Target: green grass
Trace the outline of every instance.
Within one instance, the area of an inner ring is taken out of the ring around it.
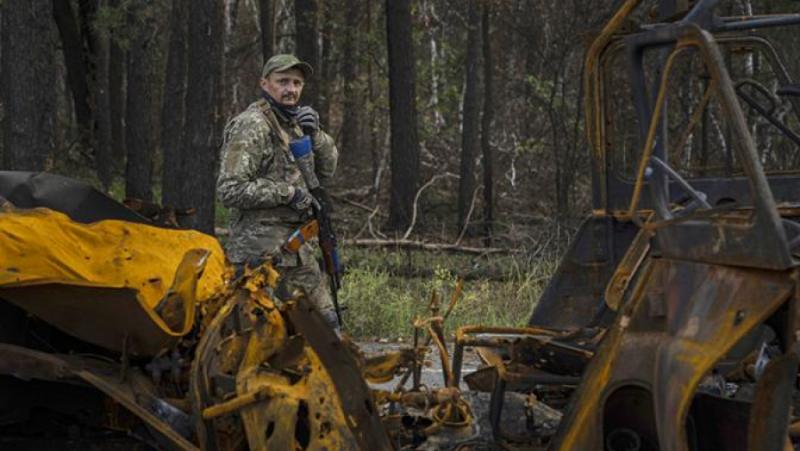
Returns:
[[[215,203],[215,224],[219,227],[229,227],[229,220],[231,213],[230,209],[226,209],[218,199]]]
[[[412,321],[418,315],[425,317],[429,315],[427,310],[433,290],[439,294],[443,311],[449,301],[459,274],[471,273],[473,278],[464,282],[462,296],[446,324],[446,328],[451,334],[457,327],[468,324],[524,326],[557,263],[554,259],[532,260],[524,256],[483,257],[476,259],[461,255],[451,255],[427,252],[403,252],[384,250],[349,249],[341,249],[349,266],[339,293],[340,301],[349,308],[344,314],[347,334],[360,339],[385,338],[391,340],[400,338],[407,339],[413,335]],[[429,277],[404,277],[396,275],[400,267],[406,272],[433,270]],[[482,270],[493,275],[492,279],[480,277]]]

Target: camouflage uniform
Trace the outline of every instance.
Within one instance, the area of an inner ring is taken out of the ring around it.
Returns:
[[[223,205],[233,210],[230,225],[231,233],[225,249],[232,263],[239,265],[265,254],[281,255],[278,267],[288,290],[302,289],[325,316],[330,316],[333,307],[327,281],[321,272],[314,255],[314,251],[309,244],[304,244],[298,254],[287,254],[281,250],[281,245],[291,233],[308,220],[311,211],[301,213],[289,206],[293,190],[291,186],[307,190],[303,176],[291,157],[288,142],[303,135],[301,129],[282,113],[271,107],[266,100],[262,99],[254,103],[228,123],[225,129],[220,171],[217,186],[217,193]],[[312,137],[316,173],[323,187],[334,174],[337,163],[338,153],[332,138],[321,130]]]

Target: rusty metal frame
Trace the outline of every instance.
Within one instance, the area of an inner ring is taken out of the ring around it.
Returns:
[[[796,271],[786,271],[798,264],[791,256],[784,226],[757,155],[734,90],[713,37],[694,24],[655,30],[631,40],[634,70],[641,70],[641,54],[644,47],[675,46],[665,57],[665,66],[648,126],[634,192],[627,215],[633,218],[639,210],[638,200],[644,181],[644,167],[648,164],[661,123],[660,118],[671,66],[677,53],[691,47],[700,50],[712,77],[728,121],[732,123],[739,146],[735,148],[744,166],[754,199],[751,219],[737,220],[726,210],[676,219],[663,208],[657,209],[652,226],[646,228],[654,232],[660,258],[649,257],[634,264],[639,268],[636,286],[630,289],[630,297],[590,366],[574,400],[574,408],[563,423],[552,449],[598,449],[604,447],[608,433],[604,408],[624,387],[637,387],[653,399],[653,430],[643,431],[658,441],[660,450],[684,450],[688,447],[684,424],[697,384],[718,360],[744,335],[769,318],[781,315],[780,308],[796,311]],[[752,411],[767,413],[768,421],[751,418],[749,426],[750,449],[779,449],[785,444],[788,410],[787,403],[774,403],[776,397],[788,398],[797,368],[797,356],[789,330],[780,329],[785,357],[774,361],[765,382],[760,382]],[[653,189],[655,204],[667,205],[666,190]],[[794,331],[797,324],[783,320],[782,324]],[[753,266],[773,271],[746,269],[741,266]],[[707,237],[697,230],[714,230]],[[635,88],[644,93],[644,86],[640,83]],[[760,302],[754,302],[753,295],[760,296]]]
[[[657,433],[663,450],[686,450],[685,419],[698,383],[711,368],[742,337],[773,315],[795,295],[796,274],[743,269],[661,259],[650,259],[632,292],[631,299],[606,337],[587,371],[574,399],[575,407],[564,420],[553,449],[595,449],[600,447],[608,431],[604,429],[604,407],[618,390],[624,387],[638,386],[652,396]],[[759,402],[759,398],[781,396],[790,397],[791,389],[775,390],[775,385],[756,392],[756,405],[767,406],[768,402]],[[782,416],[775,416],[776,426],[780,426]],[[755,295],[760,296],[760,302],[752,302]],[[789,411],[780,412],[785,417]]]
[[[632,12],[639,6],[639,2],[632,0],[623,4],[589,48],[585,61],[584,82],[584,108],[587,138],[593,151],[593,207],[596,211],[615,215],[621,219],[631,217],[616,210],[614,199],[620,198],[619,194],[624,194],[626,199],[630,193],[620,187],[616,187],[620,182],[608,157],[608,140],[606,126],[608,112],[604,109],[605,93],[609,89],[605,76],[609,69],[610,56],[626,45],[625,41],[624,26]],[[793,14],[770,16],[768,23],[738,18],[716,18],[708,25],[711,32],[722,34],[715,40],[721,43],[742,43],[760,46],[773,67],[779,80],[784,84],[792,83],[792,79],[770,42],[758,36],[749,35],[745,36],[726,35],[725,31],[730,31],[725,24],[748,24],[745,28],[749,30],[765,26],[790,25],[797,24],[800,20],[800,15]],[[789,184],[795,183],[796,177],[788,180],[772,175],[769,181],[771,186],[780,188],[781,192],[789,191]],[[709,185],[723,179],[699,179],[695,182],[701,190],[707,189]],[[791,98],[790,101],[796,114],[800,117],[800,99]],[[640,113],[640,121],[649,124],[649,113]],[[647,92],[643,85],[635,88]]]
[[[724,67],[724,60],[711,35],[693,25],[683,27],[658,33],[640,45],[662,45],[672,39],[676,39],[675,51],[671,52],[666,62],[641,158],[635,187],[628,213],[637,210],[639,196],[644,180],[644,168],[650,160],[650,151],[654,146],[655,135],[660,123],[660,115],[668,86],[668,80],[676,55],[688,48],[694,48],[700,50],[715,87],[726,118],[731,123],[736,151],[748,179],[753,199],[753,217],[744,228],[742,223],[733,224],[723,221],[717,221],[711,226],[702,221],[692,221],[692,215],[688,215],[671,222],[660,230],[656,237],[660,249],[665,255],[728,264],[737,264],[774,269],[790,268],[794,263],[789,250],[786,230],[777,210],[776,204],[756,151],[730,77]],[[672,219],[672,214],[658,211],[653,225]],[[720,246],[716,244],[723,241],[729,243],[739,242],[744,244],[737,246]],[[651,190],[651,194],[657,197],[665,195],[662,190]],[[667,205],[668,199],[662,198],[659,203]]]
[[[640,1],[625,1],[595,40],[586,55],[584,78],[586,133],[592,149],[593,211],[581,227],[553,277],[541,297],[529,321],[529,325],[562,328],[608,323],[609,315],[603,309],[603,292],[622,255],[635,235],[625,227],[636,229],[642,225],[645,217],[654,210],[652,180],[640,187],[642,200],[633,213],[629,211],[632,186],[617,173],[609,148],[607,94],[611,88],[608,74],[619,67],[612,57],[632,43],[631,36],[658,34],[666,49],[672,46],[678,36],[678,26],[664,24],[659,30],[631,31],[629,25],[633,13],[640,5]],[[784,267],[791,264],[788,255],[781,250],[784,221],[777,221],[769,206],[766,214],[758,213],[757,232],[745,233],[737,229],[740,222],[725,224],[714,230],[698,225],[698,217],[681,212],[686,218],[663,221],[657,226],[670,228],[658,238],[660,249],[679,250],[690,249],[698,242],[713,243],[723,239],[736,239],[751,243],[759,236],[766,236],[764,246],[751,246],[747,249],[731,250],[730,255],[714,255],[713,249],[701,246],[688,258],[713,259],[718,262],[731,264],[757,253],[783,252],[782,261],[769,263]],[[800,172],[772,173],[765,179],[756,182],[757,190],[748,189],[753,183],[751,176],[726,179],[705,177],[688,179],[689,185],[707,196],[709,204],[714,205],[721,200],[728,201],[732,198],[744,205],[752,205],[754,196],[764,199],[764,191],[772,190],[773,201],[761,202],[757,209],[764,211],[764,205],[796,201],[796,187],[800,180]],[[690,23],[693,17],[702,17],[709,30],[720,33],[719,40],[724,43],[759,46],[783,84],[792,81],[770,41],[754,35],[735,35],[725,31],[724,25],[745,23],[749,26],[797,24],[799,15],[785,15],[770,17],[768,23],[739,18],[720,18],[706,13],[683,17],[683,23]],[[661,218],[671,215],[668,201],[679,197],[679,189],[676,183],[668,183],[669,195],[666,200],[662,189],[659,212]],[[751,258],[753,266],[763,266],[770,257]],[[654,110],[645,106],[645,128],[650,125],[649,116]],[[663,17],[680,18],[681,10],[677,9]],[[694,5],[709,10],[709,2],[701,2]],[[636,85],[633,89],[648,92],[648,86]],[[797,240],[789,231],[788,240]],[[587,274],[597,274],[587,281]]]
[[[617,391],[632,386],[650,400],[654,438],[664,450],[686,450],[685,422],[700,379],[746,334],[768,321],[781,339],[782,357],[775,359],[763,381],[758,384],[752,406],[753,418],[743,425],[751,445],[741,442],[740,449],[781,449],[785,444],[788,409],[797,363],[794,334],[797,330],[797,262],[792,256],[792,246],[800,246],[798,227],[782,217],[797,217],[792,205],[778,202],[797,202],[798,173],[765,175],[717,43],[759,46],[783,83],[792,82],[770,42],[755,35],[739,36],[725,33],[759,27],[800,24],[800,14],[750,18],[720,18],[712,14],[716,1],[700,0],[680,22],[625,34],[624,23],[640,2],[626,0],[587,53],[584,77],[584,106],[588,139],[593,148],[593,221],[609,217],[622,222],[635,222],[642,228],[605,289],[605,295],[597,299],[620,311],[587,371],[551,449],[605,449],[604,405],[619,401]],[[667,133],[660,119],[675,53],[697,48],[714,81],[705,97],[713,92],[721,102],[725,120],[735,129],[736,154],[745,165],[745,177],[689,179],[685,186],[697,192],[709,190],[715,203],[721,194],[719,187],[743,195],[737,199],[753,207],[704,208],[692,211],[672,212],[670,204],[678,184],[665,180],[670,167],[664,162],[645,183],[643,168],[658,163],[649,153],[666,162],[666,148],[655,152],[659,134]],[[620,50],[627,51],[641,124],[644,145],[632,197],[629,185],[616,174],[606,136],[610,57]],[[543,313],[574,308],[574,301],[558,294],[566,281],[554,278],[534,311],[530,325],[551,327]],[[652,88],[642,76],[642,56],[645,51],[661,52],[662,70]],[[684,339],[692,333],[714,337],[710,341]],[[584,252],[582,248],[571,248],[562,263]],[[591,231],[581,229],[578,240]],[[503,362],[492,361],[496,367],[505,368]],[[627,202],[622,213],[619,202]],[[797,113],[796,99],[790,99]]]
[[[468,347],[474,347],[496,349],[508,349],[522,337],[539,341],[544,345],[567,350],[571,352],[583,354],[589,359],[593,356],[593,352],[569,344],[561,340],[571,337],[574,333],[534,327],[521,328],[478,326],[461,326],[456,332],[452,366],[453,374],[453,387],[460,386],[464,351]],[[489,420],[494,440],[498,443],[506,445],[523,444],[527,442],[524,438],[510,435],[502,429],[502,415],[506,391],[511,385],[516,390],[531,390],[540,385],[576,386],[582,378],[575,376],[554,374],[543,371],[519,371],[511,370],[502,358],[495,358],[491,363],[494,370],[494,384],[491,393],[489,412]]]
[[[552,339],[564,334],[551,329],[532,327],[521,328],[471,325],[459,327],[456,332],[452,366],[454,386],[459,387],[463,363],[464,348],[470,347],[506,348],[512,344],[514,340],[522,336],[538,339],[546,340],[550,343],[553,343]],[[490,335],[485,337],[475,337],[478,335]]]

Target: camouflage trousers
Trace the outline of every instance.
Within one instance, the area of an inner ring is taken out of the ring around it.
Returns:
[[[321,271],[316,259],[312,258],[308,261],[302,262],[298,254],[292,255],[281,251],[281,261],[276,268],[282,276],[279,288],[279,292],[292,295],[299,291],[304,292],[311,302],[325,318],[327,322],[333,326],[337,325],[335,311],[330,290],[329,276]],[[310,247],[307,243],[306,243],[303,247]],[[292,260],[296,260],[298,264],[294,264]],[[285,260],[289,260],[288,265]]]
[[[232,227],[232,233],[226,245],[226,252],[232,263],[238,267],[243,267],[247,262],[267,256],[277,257],[276,268],[281,275],[278,293],[280,297],[291,297],[299,291],[305,294],[332,327],[337,324],[330,288],[328,276],[322,272],[315,257],[315,249],[308,243],[304,244],[296,254],[289,253],[281,249],[286,238],[297,228],[292,225],[253,223],[243,227]]]

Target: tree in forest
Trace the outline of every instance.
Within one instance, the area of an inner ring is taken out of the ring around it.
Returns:
[[[296,56],[301,60],[310,64],[318,74],[320,74],[318,36],[318,0],[295,0],[294,4],[295,8],[295,29]],[[303,92],[303,104],[317,105],[319,88],[318,84],[326,82],[318,76],[310,79]]]
[[[127,79],[126,128],[125,138],[127,151],[125,178],[125,192],[127,197],[141,199],[148,201],[152,200],[152,182],[153,160],[156,137],[154,131],[156,123],[153,118],[155,110],[154,86],[153,31],[152,11],[147,0],[136,0],[129,12],[129,20],[134,33],[128,52]]]
[[[345,76],[341,63],[354,65],[358,62],[355,58],[349,59],[338,51],[339,46],[345,47],[345,43],[336,42],[342,33],[338,32],[342,25],[338,23],[338,16],[342,9],[337,1],[322,1],[318,8],[318,33],[319,39],[318,58],[320,69],[315,78],[319,78],[318,82],[314,84],[316,99],[316,107],[327,129],[331,124],[331,97],[336,92],[338,84],[336,79],[337,75]],[[344,28],[350,27],[349,22],[358,21],[361,15],[358,3],[353,2],[348,4],[353,6],[346,16]],[[353,15],[353,20],[348,20]]]
[[[387,45],[388,49],[391,152],[391,187],[389,227],[395,230],[406,228],[411,222],[413,203],[418,183],[419,161],[419,145],[417,131],[415,93],[415,64],[413,46],[411,12],[411,0],[386,0]]]
[[[262,57],[262,61],[265,62],[273,55],[275,46],[275,25],[274,27],[275,5],[273,0],[259,0],[259,22],[261,34]]]
[[[358,92],[359,81],[357,77],[358,71],[358,28],[361,15],[357,10],[346,14],[342,55],[341,72],[343,83],[343,94],[342,119],[343,125],[341,133],[342,138],[341,152],[347,161],[354,161],[353,156],[362,152],[359,143],[361,131],[361,123],[360,119],[363,108],[360,104],[361,97]]]
[[[168,52],[164,88],[161,107],[161,147],[163,155],[162,180],[162,205],[174,207],[183,205],[180,187],[182,183],[187,183],[187,176],[191,181],[191,175],[184,172],[185,162],[184,148],[181,140],[185,124],[185,103],[187,76],[187,54],[188,24],[185,19],[188,15],[189,5],[189,0],[173,0],[169,19],[170,27]]]
[[[93,124],[90,88],[93,76],[90,72],[89,56],[81,32],[81,28],[72,6],[72,2],[68,0],[52,0],[52,12],[59,30],[67,75],[67,80],[72,97],[76,120],[78,124],[81,141],[85,147],[92,147]]]
[[[51,0],[5,0],[3,4],[2,25],[2,95],[4,112],[3,117],[3,168],[9,170],[21,170],[36,171],[45,169],[47,160],[54,149],[55,121],[56,110],[53,89],[56,84],[55,51],[56,30],[53,21]]]
[[[95,145],[94,149],[95,165],[98,177],[104,189],[108,190],[112,182],[114,165],[113,152],[113,120],[111,114],[111,94],[109,81],[111,40],[109,33],[100,33],[96,38],[95,64],[96,68],[96,83],[94,87],[94,112],[96,128],[95,133]]]
[[[490,26],[491,3],[487,1],[483,3],[482,21],[481,25],[484,85],[483,90],[483,112],[481,120],[481,141],[483,172],[484,230],[485,243],[488,246],[492,246],[492,242],[494,215],[494,174],[493,153],[491,147],[491,130],[494,110],[493,97],[493,61],[491,49]]]
[[[196,214],[188,217],[186,226],[210,233],[214,232],[215,204],[215,186],[221,130],[220,111],[220,99],[223,65],[223,44],[221,39],[223,28],[223,6],[220,0],[191,0],[189,8],[189,23],[187,92],[185,98],[185,131],[183,139],[184,168],[186,176],[183,180],[180,188],[181,198],[185,203],[177,206],[196,208]]]
[[[112,171],[112,124],[109,85],[109,34],[106,27],[98,27],[97,22],[99,1],[77,1],[77,16],[73,7],[73,3],[68,0],[53,0],[53,16],[58,27],[67,75],[67,79],[78,127],[78,138],[83,147],[93,153],[96,171],[99,179],[104,188],[108,189],[111,183]]]
[[[104,189],[108,190],[112,182],[114,163],[112,156],[112,147],[113,143],[110,88],[109,84],[110,54],[111,37],[107,28],[98,26],[98,19],[100,0],[78,1],[78,7],[82,45],[83,61],[86,67],[86,77],[89,83],[89,104],[91,112],[91,129],[88,134],[89,143],[93,151],[95,167],[98,178]]]
[[[127,153],[125,139],[125,93],[126,63],[127,57],[126,52],[120,44],[119,30],[112,28],[109,31],[108,80],[108,95],[109,113],[111,125],[111,160],[113,170],[120,170]],[[117,8],[119,0],[109,0],[108,8]]]
[[[460,230],[466,225],[467,217],[472,201],[475,182],[474,177],[475,158],[481,143],[479,139],[480,129],[480,109],[481,105],[480,90],[480,59],[481,47],[480,43],[481,35],[481,8],[478,0],[469,0],[467,5],[468,11],[466,54],[464,71],[466,79],[463,97],[463,117],[462,130],[459,191],[458,200],[458,224]]]

